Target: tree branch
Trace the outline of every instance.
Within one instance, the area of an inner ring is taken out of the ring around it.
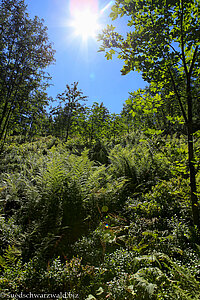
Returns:
[[[168,69],[172,83],[174,91],[177,97],[182,113],[182,114],[184,118],[186,124],[188,121],[188,119],[184,108],[182,103],[181,98],[180,96],[177,88],[176,85],[173,75],[169,67],[168,68]]]
[[[191,76],[193,70],[196,57],[198,50],[198,44],[195,49],[192,61],[190,67],[189,72],[189,76]]]
[[[188,79],[188,70],[187,66],[186,61],[184,50],[184,44],[183,29],[183,19],[184,13],[183,0],[181,2],[181,15],[180,19],[181,25],[180,23],[181,27],[181,45],[182,59],[183,63],[186,76]]]

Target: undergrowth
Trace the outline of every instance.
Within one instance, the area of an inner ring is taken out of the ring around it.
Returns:
[[[29,143],[20,143],[14,140],[7,143],[1,157],[0,194],[0,227],[1,237],[0,268],[1,276],[0,283],[3,299],[14,298],[10,295],[22,292],[27,293],[56,293],[69,291],[79,295],[79,299],[200,299],[200,260],[199,231],[192,225],[188,175],[186,151],[184,138],[155,136],[150,138],[136,132],[111,143],[104,141],[91,148],[77,140],[70,140],[65,144],[52,137],[39,138]],[[197,183],[199,184],[199,174],[197,174]]]

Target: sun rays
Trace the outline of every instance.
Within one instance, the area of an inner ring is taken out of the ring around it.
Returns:
[[[70,25],[72,27],[73,31],[73,35],[78,36],[85,42],[87,42],[87,40],[91,38],[96,39],[96,38],[102,27],[100,23],[100,18],[103,13],[112,5],[113,1],[110,1],[103,9],[99,10],[98,4],[98,0],[71,0],[70,3],[70,12],[71,16]]]

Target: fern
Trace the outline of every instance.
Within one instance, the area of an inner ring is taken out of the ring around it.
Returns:
[[[0,268],[2,268],[4,270],[10,269],[12,267],[16,264],[17,260],[21,257],[21,253],[18,248],[17,249],[14,245],[10,246],[10,244],[7,249],[4,252],[3,256],[0,256]]]
[[[118,250],[113,253],[108,255],[107,254],[104,266],[113,278],[116,278],[115,283],[123,277],[126,290],[130,289],[130,293],[134,291],[135,295],[132,299],[161,299],[168,299],[169,296],[172,299],[198,299],[200,296],[200,285],[190,273],[190,272],[171,260],[168,256],[162,253],[155,253],[151,255],[146,255],[135,257],[133,252],[122,250]],[[108,284],[108,290],[111,294],[115,293],[112,285]],[[131,286],[131,289],[127,288]]]

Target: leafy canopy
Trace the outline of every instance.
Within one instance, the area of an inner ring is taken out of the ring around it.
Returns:
[[[139,0],[117,0],[112,8],[111,17],[113,21],[119,17],[127,16],[127,25],[132,29],[126,35],[126,37],[116,32],[113,25],[107,27],[99,37],[103,42],[100,51],[108,50],[106,54],[107,59],[112,59],[113,54],[118,53],[118,57],[124,60],[124,66],[121,72],[124,75],[133,70],[141,72],[144,79],[148,82],[156,81],[157,87],[168,84],[172,73],[180,83],[184,83],[187,73],[192,74],[194,78],[199,76],[200,55],[198,50],[200,43],[200,21],[198,17],[200,8],[200,0],[185,1],[183,0],[178,1],[170,0],[147,0],[143,1]]]

